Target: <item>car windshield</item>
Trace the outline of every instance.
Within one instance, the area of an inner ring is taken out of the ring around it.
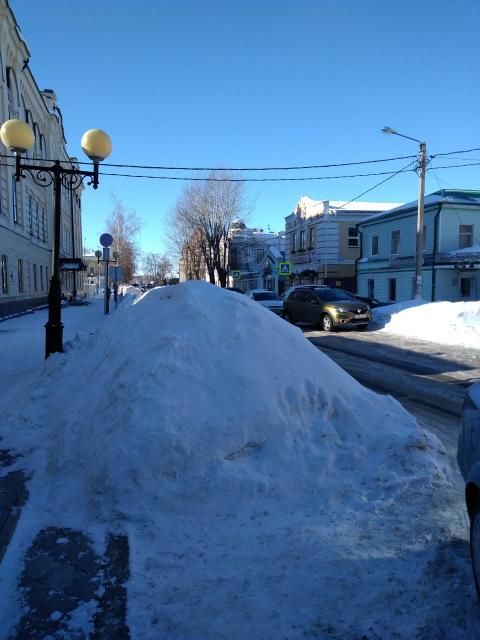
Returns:
[[[331,301],[354,300],[353,296],[349,292],[339,289],[316,289],[316,291],[321,298],[323,300],[328,302]]]
[[[258,301],[273,300],[281,300],[275,292],[264,291],[266,292],[261,291],[263,292],[253,292],[253,296],[254,300]]]

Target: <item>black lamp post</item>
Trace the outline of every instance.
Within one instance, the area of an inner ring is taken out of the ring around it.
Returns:
[[[96,252],[95,250],[95,255],[97,258],[97,292],[96,290],[97,295],[99,294],[100,284],[100,269],[99,265],[100,263],[100,259],[102,256],[102,251],[98,250]]]
[[[35,139],[33,132],[29,125],[18,120],[7,120],[0,129],[0,138],[2,142],[15,156],[15,176],[17,181],[26,176],[24,172],[28,173],[36,184],[46,188],[53,184],[54,192],[54,219],[52,265],[52,277],[50,283],[48,299],[48,320],[45,326],[45,359],[52,353],[63,351],[63,324],[61,320],[60,244],[61,220],[61,189],[74,190],[88,177],[94,189],[98,188],[99,163],[109,156],[111,151],[111,142],[109,136],[103,131],[96,129],[87,131],[82,138],[81,145],[83,150],[93,163],[93,171],[82,171],[70,163],[70,167],[66,167],[58,160],[48,165],[21,163],[21,155],[33,146]]]

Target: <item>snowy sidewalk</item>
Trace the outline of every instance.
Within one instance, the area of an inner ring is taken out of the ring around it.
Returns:
[[[131,636],[125,623],[126,611],[126,589],[124,584],[128,578],[129,551],[127,537],[107,535],[104,555],[96,552],[89,535],[79,530],[51,526],[38,529],[33,542],[24,554],[25,563],[19,583],[24,599],[24,613],[15,631],[15,637],[24,640],[39,640],[48,636],[54,638],[66,637],[62,621],[72,611],[84,611],[94,622],[95,638],[124,640]],[[6,320],[0,324],[0,342],[2,355],[0,372],[8,384],[2,388],[2,404],[7,407],[13,398],[27,385],[33,384],[36,377],[48,366],[44,359],[44,325],[48,318],[48,310],[40,310],[30,314]],[[27,477],[24,471],[14,468],[18,458],[0,446],[0,564],[10,543],[15,544],[15,529],[22,510],[28,502]],[[64,346],[66,351],[79,334],[91,333],[105,321],[102,298],[89,298],[89,304],[62,307],[62,320],[64,324]]]

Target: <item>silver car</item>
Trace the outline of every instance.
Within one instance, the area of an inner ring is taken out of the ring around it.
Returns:
[[[470,523],[470,546],[473,574],[478,597],[480,600],[480,381],[467,388],[462,411],[461,424],[459,436],[457,460],[463,477],[465,481],[465,497]]]
[[[269,290],[263,289],[255,289],[247,291],[246,296],[257,302],[263,306],[269,309],[278,315],[282,315],[283,311],[283,302],[275,292]]]

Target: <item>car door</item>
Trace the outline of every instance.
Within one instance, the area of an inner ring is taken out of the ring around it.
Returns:
[[[294,290],[289,296],[287,300],[286,306],[289,313],[293,322],[302,322],[303,320],[301,319],[304,303],[305,295],[304,291],[300,290]]]
[[[319,322],[320,314],[320,303],[319,299],[313,291],[305,291],[304,311],[305,321],[311,324],[316,324]]]

